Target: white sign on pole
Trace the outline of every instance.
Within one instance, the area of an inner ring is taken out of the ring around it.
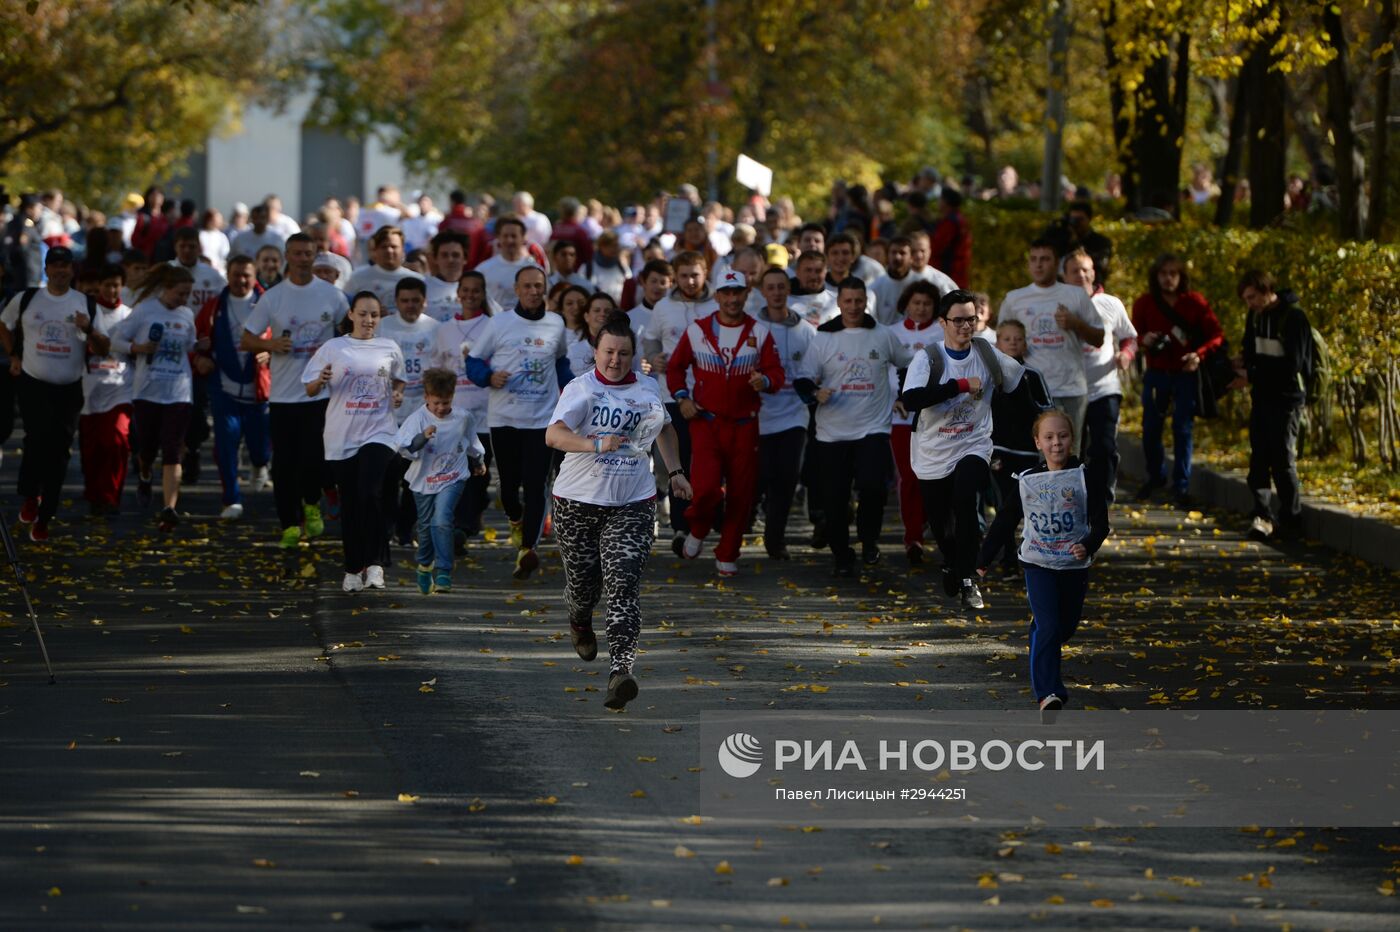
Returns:
[[[771,195],[773,174],[772,169],[741,153],[737,158],[736,171],[736,179],[739,183],[765,197]]]

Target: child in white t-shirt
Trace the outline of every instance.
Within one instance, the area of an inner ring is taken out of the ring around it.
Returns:
[[[470,409],[452,406],[457,381],[455,372],[442,368],[430,368],[423,373],[424,404],[405,419],[395,440],[400,454],[414,462],[405,475],[416,504],[418,520],[417,583],[424,594],[450,592],[454,550],[454,513],[470,475],[484,475],[484,448],[478,438],[479,423]]]

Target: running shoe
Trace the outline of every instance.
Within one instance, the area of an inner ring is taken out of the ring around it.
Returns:
[[[450,573],[446,572],[439,572],[435,575],[433,583],[432,591],[436,593],[450,593],[452,590],[452,583]]]
[[[694,536],[693,534],[687,534],[683,542],[682,552],[682,556],[687,559],[697,559],[703,548],[703,540]]]
[[[231,521],[241,519],[244,512],[244,508],[242,504],[234,503],[225,507],[220,514],[220,519]]]
[[[737,562],[728,562],[716,560],[716,570],[718,575],[722,577],[736,577],[739,573],[739,568]]]
[[[268,467],[265,465],[253,469],[250,480],[250,484],[253,491],[258,492],[265,490],[271,486],[270,473]]]
[[[278,545],[282,549],[293,549],[297,547],[301,538],[301,530],[297,525],[282,529]]]
[[[1155,491],[1165,486],[1165,482],[1158,480],[1149,480],[1141,485],[1135,493],[1133,498],[1137,502],[1147,502]]]
[[[971,579],[963,579],[961,589],[961,600],[963,605],[968,608],[977,609],[985,608],[985,604],[979,588]]]
[[[604,701],[606,707],[612,709],[621,709],[638,694],[638,684],[634,677],[628,672],[614,672],[609,679],[607,695]]]
[[[153,495],[152,478],[138,478],[137,489],[137,494],[138,502],[142,509],[149,508],[153,499]]]
[[[578,656],[585,661],[593,661],[597,655],[597,641],[595,633],[591,627],[578,627],[570,623],[570,630],[572,642]]]
[[[518,549],[523,548],[523,527],[521,521],[510,520],[509,525],[510,527],[509,540],[510,545]]]
[[[425,595],[431,594],[433,590],[432,565],[416,565],[416,580],[421,593]]]
[[[1184,510],[1189,510],[1194,506],[1195,502],[1192,496],[1187,491],[1181,491],[1176,493],[1173,499],[1173,503],[1176,508]]]
[[[23,502],[19,514],[19,521],[23,524],[34,524],[38,519],[38,513],[42,498],[37,496],[29,496]]]
[[[304,526],[306,537],[311,540],[324,534],[324,521],[320,508],[316,505],[304,505]]]
[[[163,532],[170,532],[178,525],[179,521],[178,515],[174,509],[170,507],[164,507],[159,514],[158,521],[159,529]]]
[[[1052,694],[1041,700],[1039,704],[1040,716],[1042,724],[1053,724],[1056,720],[1058,712],[1062,709],[1064,704],[1061,698]]]
[[[539,566],[539,559],[534,549],[530,548],[521,548],[518,552],[516,564],[512,575],[515,579],[523,580],[529,577]]]
[[[1270,520],[1262,516],[1255,516],[1252,520],[1248,535],[1251,539],[1262,542],[1267,540],[1274,534],[1274,525]]]
[[[862,545],[862,561],[867,566],[873,566],[879,563],[881,555],[878,545],[874,543],[867,543]]]
[[[674,554],[679,557],[684,557],[684,547],[686,536],[683,532],[676,532],[671,542],[671,548]]]
[[[334,520],[339,519],[341,506],[340,497],[336,488],[325,488],[323,492],[326,502],[326,506],[325,517]]]
[[[360,574],[356,573],[346,573],[343,581],[342,588],[344,592],[349,593],[359,592],[365,588],[365,584]]]
[[[49,537],[49,521],[40,519],[33,522],[29,527],[29,535],[32,542],[41,543],[48,541]]]
[[[381,589],[385,589],[385,579],[383,567],[378,565],[371,565],[366,568],[364,580],[366,587],[370,588]]]
[[[910,566],[915,566],[922,565],[924,556],[924,549],[921,544],[916,543],[906,546],[906,557]]]
[[[766,549],[769,558],[776,560],[785,561],[791,560],[791,555],[787,547],[783,544],[769,545]]]

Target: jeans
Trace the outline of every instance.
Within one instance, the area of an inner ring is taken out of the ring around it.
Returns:
[[[1054,570],[1023,563],[1028,599],[1032,612],[1030,632],[1030,675],[1033,694],[1037,702],[1052,694],[1067,699],[1068,692],[1061,677],[1061,649],[1074,633],[1082,617],[1088,578],[1088,569]]]
[[[453,518],[456,506],[466,487],[468,481],[464,479],[452,483],[434,493],[413,492],[413,498],[416,506],[418,543],[416,560],[420,567],[432,564],[439,573],[449,573],[453,566],[454,542]]]
[[[1175,493],[1182,494],[1188,493],[1193,451],[1193,425],[1197,404],[1197,374],[1193,372],[1172,372],[1149,368],[1144,375],[1143,399],[1143,445],[1149,481],[1160,485],[1167,481],[1162,435],[1168,410],[1172,411],[1174,450],[1172,482]]]
[[[1117,444],[1117,435],[1122,397],[1118,395],[1111,395],[1094,400],[1088,404],[1085,419],[1085,437],[1083,457],[1087,464],[1087,478],[1090,483],[1106,490],[1108,503],[1112,504],[1115,499],[1117,474],[1120,460]]]
[[[1253,398],[1249,424],[1249,435],[1251,447],[1247,483],[1254,496],[1254,515],[1273,521],[1270,482],[1271,478],[1280,499],[1280,521],[1295,524],[1301,519],[1301,496],[1296,464],[1296,451],[1302,411],[1301,403],[1293,399],[1277,398]]]

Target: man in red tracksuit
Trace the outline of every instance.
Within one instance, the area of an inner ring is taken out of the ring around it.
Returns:
[[[694,498],[685,515],[691,529],[683,544],[683,556],[697,558],[722,500],[725,507],[720,540],[715,550],[717,572],[722,576],[736,576],[742,536],[754,504],[757,489],[760,392],[775,392],[783,386],[785,374],[768,326],[743,313],[749,289],[744,273],[730,270],[721,277],[716,293],[719,310],[690,324],[668,362],[666,372],[667,386],[689,424],[692,445],[691,476]],[[693,381],[693,389],[688,387],[688,373]]]

